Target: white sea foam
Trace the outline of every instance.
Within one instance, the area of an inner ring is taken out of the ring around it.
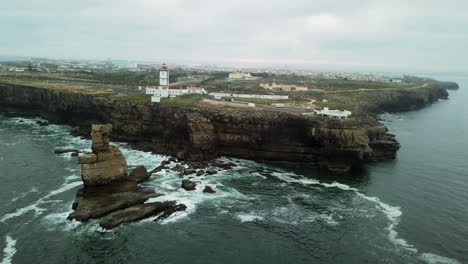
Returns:
[[[241,213],[236,215],[237,218],[240,219],[241,222],[246,222],[259,221],[264,220],[264,217],[253,211],[249,213]]]
[[[46,199],[48,198],[64,192],[74,188],[83,184],[82,183],[81,181],[75,181],[77,182],[73,182],[67,183],[63,185],[59,188],[50,192],[45,196],[41,199]]]
[[[39,192],[34,186],[30,191],[22,193],[22,194],[18,196],[11,199],[12,203],[13,202],[19,201],[18,200],[23,198],[32,193],[36,193]]]
[[[39,199],[35,202],[27,206],[17,209],[15,212],[6,214],[1,218],[0,217],[0,222],[4,222],[8,220],[22,215],[31,211],[34,211],[34,215],[37,216],[44,212],[46,209],[40,207],[40,205],[47,203],[54,202],[60,202],[60,200],[46,200],[49,198],[74,188],[81,185],[81,181],[70,182],[65,181],[65,183],[57,189],[51,191],[46,195]]]
[[[311,179],[308,179],[302,176],[296,175],[292,173],[273,173],[273,175],[280,179],[290,183],[298,183],[304,185],[319,185],[328,188],[336,188],[340,189],[344,191],[350,191],[355,193],[359,197],[375,204],[380,211],[384,213],[388,220],[389,224],[386,228],[388,235],[389,240],[396,245],[401,246],[408,250],[412,252],[417,252],[417,249],[402,238],[398,238],[398,233],[395,229],[399,222],[402,212],[399,207],[389,205],[380,201],[377,197],[370,197],[363,194],[359,192],[359,190],[348,185],[336,182],[330,183],[323,183],[319,181]],[[331,221],[332,223],[335,221]]]
[[[34,211],[34,214],[37,215],[46,210],[38,206],[42,203],[39,201],[37,202],[29,205],[18,209],[15,212],[6,214],[1,218],[0,217],[0,222],[4,222],[12,218],[14,218],[22,215],[31,211]]]
[[[430,253],[422,253],[419,258],[429,264],[461,264],[461,262],[457,261],[457,260],[445,257]]]
[[[4,255],[1,263],[0,264],[11,264],[12,262],[12,260],[16,252],[16,240],[14,239],[9,235],[7,235],[6,238],[6,246],[3,251]]]

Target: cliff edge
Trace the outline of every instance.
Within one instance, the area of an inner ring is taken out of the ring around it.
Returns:
[[[65,89],[52,89],[10,84],[0,84],[0,110],[5,112],[40,116],[52,122],[74,126],[74,135],[89,135],[92,123],[110,123],[113,128],[112,139],[126,141],[143,150],[173,155],[185,159],[197,161],[211,159],[218,156],[228,156],[282,164],[297,164],[313,167],[327,168],[333,171],[347,171],[354,165],[369,161],[391,159],[395,158],[399,145],[393,136],[388,133],[386,128],[372,118],[339,120],[309,116],[268,109],[255,109],[220,107],[202,104],[188,107],[155,105],[129,102],[114,94],[78,92]],[[94,155],[97,162],[100,156],[108,154],[96,154],[93,148],[93,154],[89,154],[89,159],[94,162]],[[112,156],[118,164],[123,164],[112,150],[108,156]],[[96,163],[83,163],[84,166],[98,170]],[[119,171],[115,171],[115,177],[123,176]]]

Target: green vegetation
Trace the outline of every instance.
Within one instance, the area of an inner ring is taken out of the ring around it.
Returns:
[[[266,99],[252,98],[234,98],[235,102],[236,101],[251,103],[268,105],[280,103],[287,104],[298,104],[310,102],[309,101],[308,99],[294,99],[274,100]]]
[[[398,88],[406,88],[414,86],[414,84],[406,83],[399,84],[393,83],[381,82],[369,81],[347,80],[338,80],[318,79],[314,85],[316,88],[328,91],[334,91],[353,90],[364,89],[368,90],[373,89]]]
[[[151,96],[149,95],[144,94],[130,95],[124,95],[120,94],[112,97],[112,99],[116,102],[127,102],[135,104],[149,104],[151,101]]]
[[[198,102],[199,102],[208,97],[207,95],[192,94],[190,95],[186,95],[180,96],[173,98],[161,98],[161,102],[160,103],[161,105],[176,106],[191,106]]]
[[[343,110],[354,110],[355,107],[354,107],[346,102],[342,102],[334,101],[330,102],[330,101],[325,103],[321,101],[318,101],[314,103],[317,107],[318,106],[322,108],[327,107],[330,109]]]

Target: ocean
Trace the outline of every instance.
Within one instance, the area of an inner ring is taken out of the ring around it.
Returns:
[[[276,167],[245,160],[220,158],[237,164],[234,168],[213,176],[197,178],[197,190],[188,192],[180,188],[181,181],[176,172],[166,170],[153,175],[144,185],[165,195],[149,200],[156,201],[175,200],[188,206],[186,211],[177,213],[159,223],[148,219],[107,231],[100,228],[96,220],[83,223],[66,220],[77,191],[81,187],[80,169],[76,159],[68,154],[57,155],[52,152],[56,148],[90,149],[91,141],[69,136],[70,127],[58,125],[40,126],[36,124],[37,119],[0,117],[0,254],[1,264],[20,263],[323,263],[468,263],[468,106],[468,78],[446,78],[460,83],[460,91],[450,91],[450,100],[442,100],[421,110],[411,112],[382,115],[384,122],[402,145],[396,160],[367,164],[346,174],[337,175],[321,170]],[[113,142],[121,147],[131,169],[141,164],[152,170],[169,157],[132,150],[124,143]],[[201,192],[207,184],[217,191],[214,195]]]

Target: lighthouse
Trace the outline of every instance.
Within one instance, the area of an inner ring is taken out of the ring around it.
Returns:
[[[169,86],[169,70],[165,63],[163,63],[161,69],[160,68],[159,79],[160,77],[159,84],[161,86]]]

